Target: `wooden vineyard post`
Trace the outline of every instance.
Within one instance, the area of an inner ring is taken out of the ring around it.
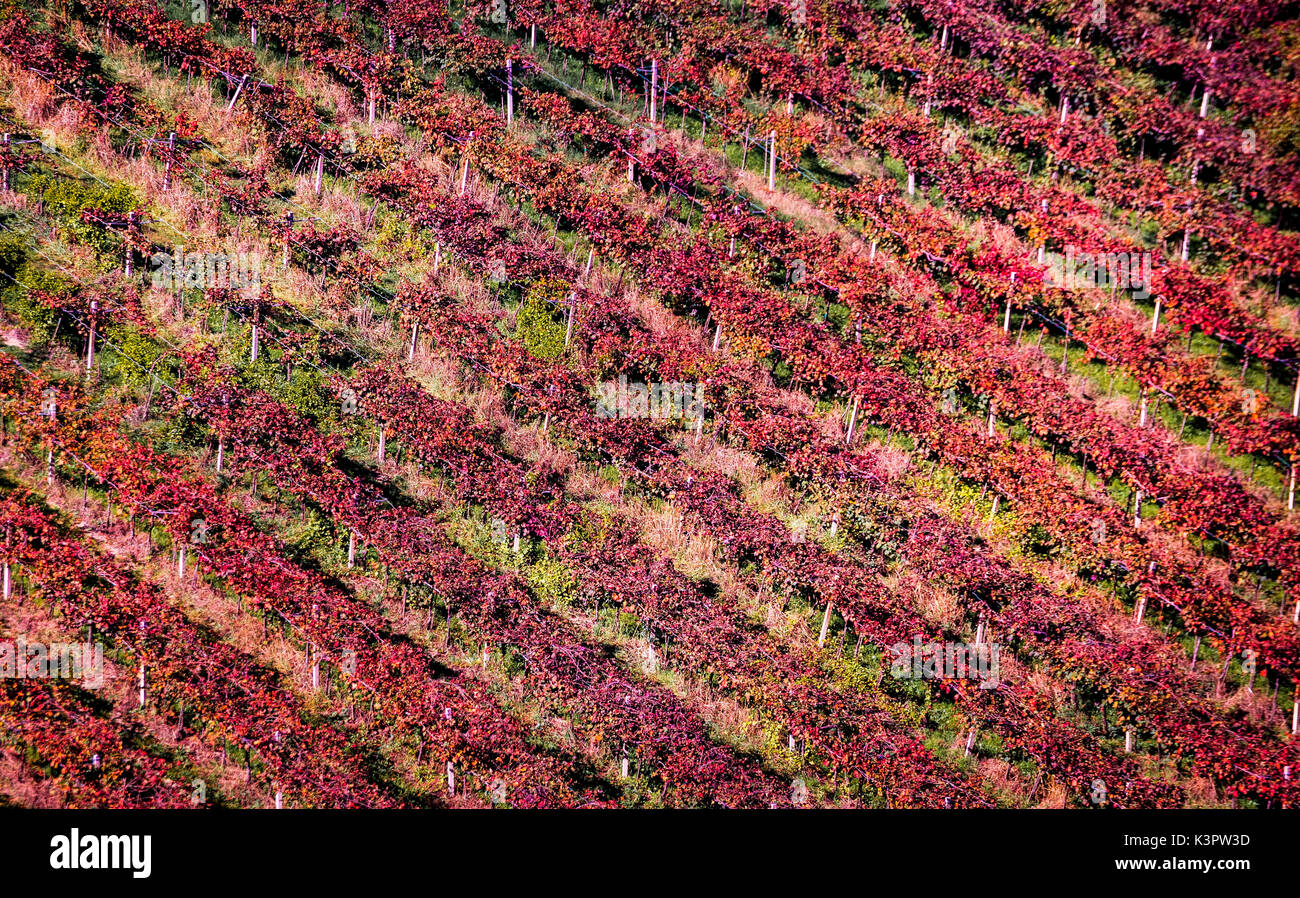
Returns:
[[[377,463],[383,464],[385,460],[386,450],[386,427],[382,422],[379,427],[376,457]]]
[[[854,403],[851,411],[849,423],[846,434],[846,445],[851,444],[855,433],[857,417],[858,413],[861,394],[855,394],[854,399]]]
[[[1157,295],[1153,312],[1151,331],[1151,336],[1156,337],[1158,325],[1161,310],[1162,298]]]
[[[139,664],[138,685],[138,707],[141,709],[145,708],[147,695],[147,678],[145,665],[143,661]]]
[[[171,185],[171,176],[172,160],[175,150],[175,143],[176,135],[174,131],[169,133],[168,142],[168,154],[165,163],[162,190],[165,192],[169,190]]]
[[[355,531],[349,531],[349,536],[347,558],[347,565],[348,569],[352,569],[355,564]]]
[[[831,613],[833,605],[833,601],[828,601],[824,614],[820,630],[818,641],[819,648],[824,646],[828,631]]]
[[[417,319],[413,324],[411,337],[408,354],[408,361],[413,361],[415,357],[415,353],[419,330],[419,323]]]
[[[506,66],[507,89],[506,108],[507,127],[511,127],[513,120],[514,103],[513,90],[513,59],[506,59]]]
[[[657,97],[657,60],[652,60],[651,65],[651,78],[649,102],[649,119],[652,124],[656,121],[657,109],[656,103]]]
[[[96,300],[92,300],[90,307],[89,333],[88,338],[86,364],[86,369],[88,373],[92,371],[94,366],[95,356],[96,323],[98,311],[98,304]]]
[[[241,79],[237,88],[230,100],[226,110],[228,113],[232,110],[240,95],[249,77],[246,73]]]
[[[775,191],[776,161],[776,133],[774,130],[770,132],[769,139],[770,144],[769,157],[768,190]]]

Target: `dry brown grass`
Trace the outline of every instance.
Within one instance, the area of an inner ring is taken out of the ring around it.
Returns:
[[[912,468],[912,461],[910,453],[904,450],[874,441],[859,450],[868,454],[876,466],[886,477],[893,479],[902,476]]]
[[[767,474],[756,481],[749,490],[747,498],[756,508],[767,513],[772,513],[793,507],[798,502],[798,498],[783,476],[778,474]]]
[[[818,208],[799,196],[782,189],[782,182],[791,176],[778,170],[775,192],[768,190],[766,177],[755,172],[735,170],[732,181],[766,207],[784,217],[795,217],[817,234],[843,234],[844,230],[830,214]]]
[[[1042,799],[1032,807],[1039,809],[1059,809],[1066,806],[1068,798],[1068,791],[1064,784],[1052,782],[1042,794]]]
[[[1180,780],[1179,784],[1184,790],[1186,797],[1185,806],[1191,808],[1219,808],[1230,806],[1221,800],[1213,783],[1208,778],[1193,776]]]
[[[881,584],[887,589],[892,591],[901,590],[911,597],[913,606],[928,620],[949,627],[959,627],[965,618],[960,601],[948,590],[928,581],[921,579],[905,567],[901,572],[881,578]]]

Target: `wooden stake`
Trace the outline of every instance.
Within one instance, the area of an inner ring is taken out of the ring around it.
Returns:
[[[828,601],[824,614],[819,636],[818,643],[819,647],[824,646],[828,631],[830,616],[832,609],[833,603]]]
[[[97,321],[98,305],[97,300],[91,300],[90,313],[89,331],[86,364],[86,369],[88,373],[92,371],[94,366],[95,356],[96,321]]]
[[[651,69],[651,78],[649,102],[649,116],[651,124],[656,121],[657,108],[656,104],[657,96],[657,60],[652,60]]]
[[[513,120],[514,101],[513,96],[513,59],[507,59],[506,63],[507,85],[507,124],[508,128],[512,124]]]
[[[860,400],[860,394],[855,394],[853,407],[851,412],[849,424],[846,435],[846,445],[851,444],[854,436],[856,425],[856,420],[858,412]]]
[[[235,104],[247,81],[249,76],[246,74],[241,77],[240,82],[227,107],[227,112],[230,112]]]
[[[770,192],[775,190],[776,162],[776,133],[773,129],[770,133],[769,139],[770,143],[769,162],[768,188]]]

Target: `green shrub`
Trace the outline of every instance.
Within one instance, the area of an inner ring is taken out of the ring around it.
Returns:
[[[41,174],[31,177],[28,193],[39,198],[61,229],[95,251],[102,265],[110,269],[119,264],[118,251],[122,240],[104,226],[82,221],[82,212],[88,209],[95,209],[113,216],[123,216],[140,206],[132,190],[124,185],[105,187],[101,185]]]
[[[245,348],[240,368],[240,379],[243,386],[263,392],[302,413],[314,421],[329,423],[337,418],[339,407],[338,401],[327,388],[323,374],[319,371],[301,364],[294,366],[290,377],[286,382],[284,365],[265,354],[260,354],[257,362],[248,362]]]
[[[522,340],[528,353],[538,358],[555,358],[561,355],[564,349],[565,327],[555,320],[547,304],[539,299],[529,299],[521,307],[517,316],[517,337]]]
[[[123,381],[134,386],[141,387],[148,385],[150,369],[156,371],[155,364],[163,350],[156,342],[133,325],[123,324],[108,328],[107,336],[116,354],[122,357],[118,369]]]
[[[26,259],[26,241],[18,234],[7,232],[0,234],[0,271],[11,277],[15,277]],[[7,276],[3,281],[7,284],[12,283]]]
[[[74,289],[71,282],[57,275],[21,263],[14,278],[21,283],[14,283],[5,278],[6,284],[0,291],[0,304],[26,328],[34,345],[43,345],[52,339],[57,326],[59,313],[46,302],[33,295],[35,291],[45,292],[58,297],[67,295]],[[12,263],[14,256],[10,253],[7,264]]]
[[[531,589],[541,600],[555,607],[566,608],[570,606],[576,597],[576,580],[571,570],[561,562],[550,558],[542,558],[529,566],[525,572],[525,577]]]

